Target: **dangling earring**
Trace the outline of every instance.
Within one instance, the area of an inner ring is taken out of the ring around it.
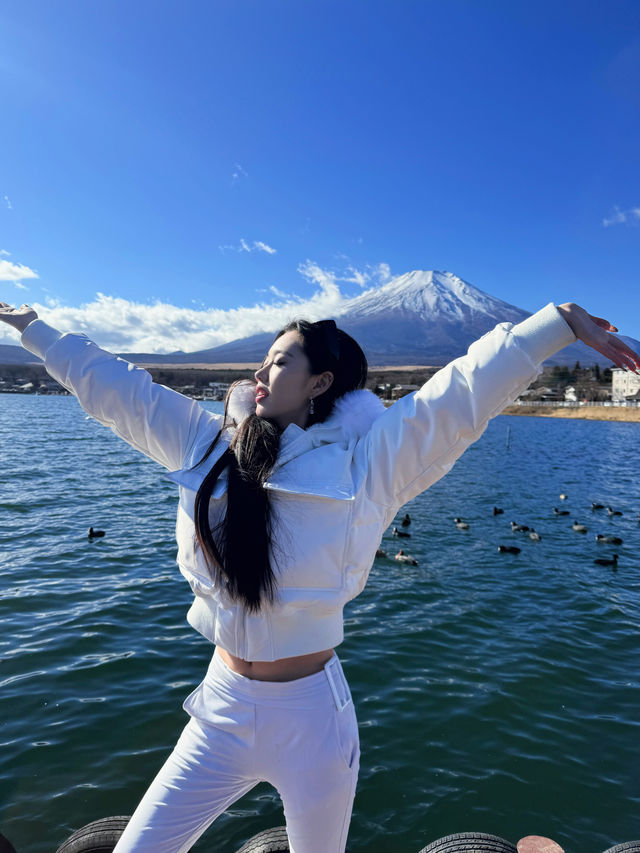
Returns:
[[[314,399],[310,397],[309,413],[312,417],[314,414],[314,410],[315,412],[314,405]]]

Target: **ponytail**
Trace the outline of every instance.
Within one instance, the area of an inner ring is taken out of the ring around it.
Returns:
[[[280,442],[280,430],[272,421],[251,414],[240,423],[230,444],[205,477],[197,492],[194,507],[194,520],[197,540],[214,575],[233,599],[239,600],[252,612],[258,612],[263,598],[273,604],[276,591],[276,582],[270,558],[272,524],[268,492],[263,487],[276,461]],[[225,467],[228,473],[227,507],[224,519],[212,531],[209,522],[209,504],[215,484]],[[234,389],[239,383],[234,383],[227,394],[223,426],[200,462],[209,456],[219,439],[226,422],[229,399]]]

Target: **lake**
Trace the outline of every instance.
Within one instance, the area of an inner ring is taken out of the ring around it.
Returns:
[[[527,833],[550,836],[572,853],[598,853],[617,842],[640,839],[640,424],[499,416],[446,477],[408,504],[412,538],[401,544],[420,561],[416,568],[377,558],[364,592],[346,607],[345,641],[338,649],[353,695],[359,722],[362,759],[348,846],[353,853],[413,853],[445,834],[467,831],[494,833],[515,842]],[[4,464],[0,473],[0,828],[20,853],[51,853],[75,829],[100,817],[131,814],[188,720],[180,704],[203,677],[214,648],[185,622],[192,595],[176,566],[174,532],[177,490],[160,468],[85,415],[72,397],[0,395],[0,435]],[[193,850],[235,852],[245,840],[265,828],[285,824],[278,794],[267,783],[257,786],[215,822]],[[510,528],[511,519],[535,528],[543,537],[538,543]],[[622,546],[596,544],[596,532],[622,536]],[[619,553],[618,570],[594,564],[594,558]],[[615,507],[622,516],[591,510],[592,500]],[[88,541],[89,525],[107,530],[104,540]],[[393,554],[399,545],[388,530],[381,546]],[[519,545],[520,555],[498,553],[498,544]],[[571,530],[573,519],[588,525],[587,535]],[[468,531],[455,528],[456,515],[469,523]],[[555,516],[553,506],[570,509],[571,516]]]

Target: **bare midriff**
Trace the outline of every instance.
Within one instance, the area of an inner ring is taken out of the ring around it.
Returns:
[[[217,652],[230,669],[239,674],[252,679],[268,681],[289,681],[305,677],[322,670],[327,661],[331,659],[334,650],[330,649],[305,655],[280,659],[273,661],[260,661],[250,662],[233,655],[218,645]]]

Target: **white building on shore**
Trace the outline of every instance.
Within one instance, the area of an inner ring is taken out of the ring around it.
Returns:
[[[612,368],[612,402],[624,402],[630,397],[634,397],[640,393],[640,376],[631,372],[618,368]]]

